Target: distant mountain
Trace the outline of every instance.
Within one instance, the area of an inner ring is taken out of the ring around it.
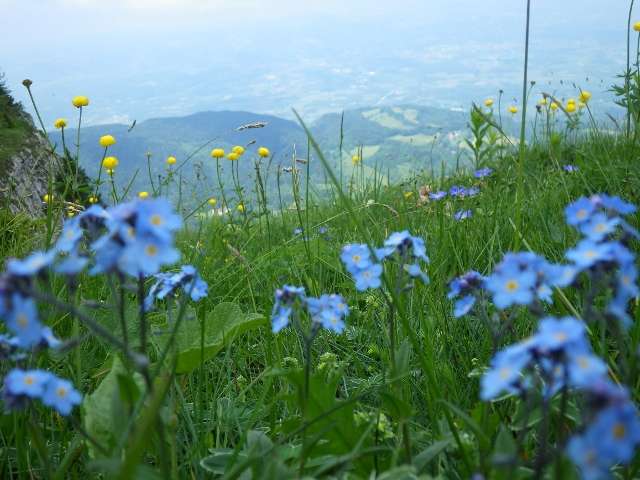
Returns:
[[[104,150],[99,144],[99,137],[105,134],[115,135],[117,143],[109,149],[109,154],[117,156],[120,162],[116,170],[116,183],[123,189],[135,175],[130,192],[150,190],[149,167],[154,182],[167,173],[165,160],[170,154],[178,158],[177,167],[188,157],[192,157],[179,171],[185,186],[181,197],[193,205],[218,192],[215,161],[208,155],[212,148],[219,147],[228,151],[235,145],[246,146],[247,152],[238,165],[241,182],[247,196],[255,185],[255,165],[246,158],[256,159],[255,151],[261,146],[267,146],[273,154],[273,171],[277,166],[291,166],[294,158],[303,159],[307,157],[307,140],[303,130],[297,123],[274,116],[235,111],[199,112],[185,117],[149,119],[132,126],[118,124],[84,127],[81,132],[81,164],[90,176],[96,177]],[[406,106],[365,108],[347,111],[342,114],[325,114],[309,126],[312,134],[335,169],[348,176],[353,169],[351,157],[361,151],[366,174],[376,167],[395,180],[431,168],[438,174],[454,165],[461,152],[467,120],[467,113],[436,108],[408,105]],[[322,190],[324,178],[322,165],[312,156],[309,168],[315,189]],[[232,181],[231,162],[222,159],[223,181],[230,196]],[[272,202],[275,198],[276,176],[272,170],[266,181]],[[76,130],[67,128],[65,134],[68,149],[75,149]],[[238,129],[242,126],[259,122],[267,124],[262,128]],[[52,132],[53,139],[59,147],[62,139],[59,132]],[[303,175],[308,167],[302,162],[295,162]],[[284,190],[286,201],[290,199],[288,186]],[[342,139],[342,154],[338,151]],[[151,161],[147,166],[147,153]]]

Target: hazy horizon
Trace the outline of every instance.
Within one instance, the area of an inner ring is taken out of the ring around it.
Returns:
[[[185,115],[205,110],[245,110],[291,117],[291,107],[312,119],[323,113],[358,107],[410,103],[448,108],[468,108],[470,102],[505,91],[505,102],[519,101],[522,73],[525,1],[501,0],[448,2],[444,0],[382,2],[322,0],[259,2],[255,0],[116,0],[109,4],[96,0],[0,0],[2,39],[0,43],[0,68],[12,93],[31,111],[21,80],[27,77],[34,81],[33,89],[47,126],[57,117],[74,118],[70,98],[81,93],[92,100],[84,115],[89,124],[139,121],[155,117]],[[532,16],[530,78],[538,82],[538,89],[570,95],[573,82],[594,92],[594,104],[605,99],[611,107],[607,90],[625,66],[627,2],[611,4],[595,0],[533,1]]]

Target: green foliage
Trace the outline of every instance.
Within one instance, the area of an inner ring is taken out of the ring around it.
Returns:
[[[84,398],[82,406],[84,426],[90,437],[106,450],[101,451],[96,449],[96,445],[87,440],[87,447],[90,457],[94,458],[107,456],[111,455],[119,440],[127,427],[128,419],[144,388],[144,382],[138,373],[132,377],[118,357],[114,357],[110,370],[95,390]]]
[[[244,313],[236,303],[225,302],[217,305],[210,311],[203,315],[199,321],[194,319],[186,322],[178,332],[175,343],[176,353],[176,373],[188,373],[194,370],[204,361],[211,359],[226,346],[230,345],[237,336],[267,324],[265,316],[258,313]]]

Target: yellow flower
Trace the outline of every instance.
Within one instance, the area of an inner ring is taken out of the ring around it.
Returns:
[[[633,26],[633,28],[636,32],[640,32],[640,22],[636,22]]]
[[[85,107],[89,105],[89,101],[88,97],[84,96],[75,96],[72,100],[72,104],[77,108]]]
[[[51,203],[49,202],[53,201],[53,195],[45,194],[43,197],[43,202],[46,203]]]
[[[235,161],[239,159],[239,154],[238,154],[234,152],[230,152],[227,156],[227,159],[231,161]]]
[[[556,111],[559,107],[557,103],[556,102],[552,102],[550,106],[551,110]]]
[[[567,104],[574,104],[574,105],[576,104],[576,100],[572,98],[570,98],[567,100]]]
[[[544,97],[538,102],[538,105],[543,106],[547,105],[548,101],[547,103],[547,99],[548,98]]]
[[[166,160],[167,165],[173,165],[175,164],[177,160],[176,157],[172,156],[168,156]]]
[[[261,157],[265,158],[270,156],[270,152],[268,148],[264,147],[260,147],[258,150],[258,155]]]
[[[208,199],[208,203],[211,207],[215,207],[217,204],[217,199],[216,199],[212,197]]]
[[[239,204],[238,204],[236,208],[238,212],[242,212],[241,213],[245,211],[245,208],[243,204],[241,203]]]
[[[62,118],[59,118],[54,121],[54,124],[53,124],[56,129],[62,129],[66,127],[67,126],[67,122],[66,119]]]
[[[225,154],[224,149],[220,148],[216,148],[211,151],[211,157],[218,159],[224,157]]]
[[[584,90],[582,90],[579,97],[581,102],[585,104],[592,98],[592,96],[591,92]]]
[[[149,194],[147,191],[142,191],[138,193],[138,197],[141,199],[145,199],[148,198]]]
[[[567,112],[569,113],[573,113],[575,112],[577,108],[575,103],[568,103],[566,107]]]
[[[98,200],[97,197],[92,195],[88,198],[88,202],[91,204],[93,204],[97,203]]]
[[[100,137],[99,142],[101,146],[106,148],[115,144],[116,142],[116,138],[111,135],[105,135]]]
[[[239,156],[242,156],[245,152],[245,148],[241,146],[234,146],[231,151]]]
[[[404,192],[404,198],[406,199],[410,199],[414,194],[414,192],[412,191],[406,191],[408,192]]]
[[[487,98],[484,102],[484,105],[489,108],[491,108],[493,106],[494,102],[495,101],[491,98]]]
[[[511,105],[508,109],[509,112],[514,115],[518,112],[518,107],[514,105]]]
[[[119,162],[116,156],[109,156],[109,157],[105,157],[102,163],[103,167],[108,170],[112,170],[117,166]]]
[[[362,159],[359,155],[355,155],[353,156],[352,157],[352,163],[355,167],[355,165],[359,165],[361,163]]]

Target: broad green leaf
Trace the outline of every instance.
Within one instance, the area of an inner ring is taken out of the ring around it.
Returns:
[[[84,426],[89,435],[110,452],[115,445],[120,432],[127,420],[126,413],[127,409],[122,400],[123,393],[119,385],[127,383],[129,392],[134,389],[133,382],[139,391],[144,388],[144,381],[138,373],[130,380],[122,380],[130,375],[118,357],[114,357],[110,371],[93,393],[85,396],[82,406],[84,414]],[[91,458],[101,457],[99,450],[89,442],[86,442]]]
[[[211,451],[212,454],[200,460],[200,466],[208,472],[218,475],[223,475],[232,461],[237,462],[246,460],[247,456],[245,453],[241,452],[235,453],[233,449],[223,448],[218,448]]]
[[[493,455],[493,459],[496,464],[508,464],[513,460],[517,453],[517,448],[515,440],[512,433],[503,425],[501,425],[497,438],[496,438]]]
[[[453,443],[451,439],[436,441],[413,458],[413,464],[419,473],[421,471],[427,466],[427,464],[437,457],[440,453],[444,452],[447,447]]]
[[[177,357],[176,373],[189,373],[200,366],[201,359],[205,361],[212,358],[227,345],[232,342],[234,338],[243,333],[257,328],[266,324],[266,320],[263,315],[255,313],[243,313],[238,304],[226,302],[217,305],[212,311],[207,313],[204,319],[204,332],[199,321],[185,322],[181,327],[176,337]],[[204,341],[202,343],[202,333],[204,333]],[[205,346],[201,350],[201,344]]]
[[[406,465],[398,467],[388,470],[377,477],[378,480],[417,480],[419,479],[413,466]]]

